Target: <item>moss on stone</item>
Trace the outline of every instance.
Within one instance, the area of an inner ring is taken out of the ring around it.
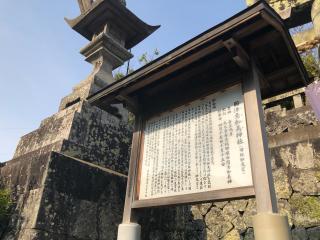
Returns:
[[[290,199],[290,203],[295,212],[309,217],[315,219],[320,219],[320,200],[316,197],[309,197],[311,196],[305,197],[295,195]]]

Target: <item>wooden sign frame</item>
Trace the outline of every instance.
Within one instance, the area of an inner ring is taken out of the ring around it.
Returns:
[[[129,170],[129,174],[125,207],[124,214],[124,222],[132,222],[132,211],[135,209],[168,205],[188,204],[192,204],[204,202],[228,200],[251,196],[255,196],[257,200],[257,208],[258,212],[277,212],[277,203],[274,189],[272,173],[267,140],[265,129],[259,82],[260,74],[254,62],[251,62],[251,69],[250,74],[245,75],[241,83],[243,91],[243,95],[245,110],[251,165],[253,182],[254,186],[250,187],[236,188],[206,192],[182,195],[170,197],[159,198],[144,200],[139,200],[137,193],[139,189],[139,171],[141,171],[141,153],[143,145],[143,131],[145,123],[145,117],[140,113],[136,118],[136,124],[133,136],[133,140]],[[213,93],[209,91],[208,95]],[[234,85],[238,84],[235,81]]]

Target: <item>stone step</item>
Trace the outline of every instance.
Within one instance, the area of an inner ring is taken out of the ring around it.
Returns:
[[[46,119],[45,123],[41,124],[38,129],[22,137],[19,142],[14,155],[14,159],[29,152],[31,152],[58,141],[63,139],[67,139],[70,133],[75,112],[66,112],[67,114],[63,116],[58,117],[56,116]]]
[[[315,115],[314,112],[310,106],[305,106],[300,108],[287,111],[284,115],[282,111],[274,112],[270,112],[265,115],[266,129],[269,136],[274,136],[286,132],[290,132],[305,126],[319,126],[320,124]]]
[[[299,128],[289,131],[291,132],[286,132],[273,136],[269,136],[268,140],[269,144],[269,148],[281,147],[282,146],[293,144],[301,142],[307,142],[311,140],[318,139],[320,139],[320,126],[318,125],[316,126],[303,126]]]

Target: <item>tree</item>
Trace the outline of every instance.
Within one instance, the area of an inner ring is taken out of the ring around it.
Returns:
[[[140,64],[140,66],[143,66],[147,64],[152,61],[160,55],[160,53],[158,49],[155,49],[152,54],[148,54],[147,52],[143,53],[138,59],[138,61]],[[125,74],[122,70],[117,70],[114,74],[114,79],[117,81],[123,78],[127,75],[133,72],[135,70],[130,67],[130,61],[128,61],[127,70]]]

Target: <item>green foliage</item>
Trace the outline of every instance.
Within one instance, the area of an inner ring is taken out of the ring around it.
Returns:
[[[6,220],[8,216],[10,207],[11,205],[10,191],[5,189],[0,189],[0,222]]]
[[[141,54],[143,55],[139,58],[139,62],[142,66],[147,64],[152,61],[159,56],[160,52],[159,53],[158,49],[156,49],[152,52],[154,53],[150,55],[147,53]]]
[[[139,62],[141,66],[143,66],[154,60],[154,59],[160,55],[160,53],[158,49],[155,49],[151,55],[147,53],[142,54],[138,59]],[[120,70],[116,70],[118,71],[114,73],[114,79],[117,81],[125,77],[126,75],[127,74],[123,72]],[[128,68],[127,72],[129,74],[135,71],[134,70],[128,66],[129,70]]]
[[[320,64],[319,59],[315,50],[311,51],[309,51],[302,54],[301,57],[307,71],[310,77],[320,77]]]
[[[115,73],[114,75],[114,79],[117,81],[123,78],[124,76],[125,78],[125,74],[119,71],[120,72]]]
[[[135,117],[133,113],[129,112],[128,120],[129,126],[130,124],[133,128],[134,127],[135,119]]]

